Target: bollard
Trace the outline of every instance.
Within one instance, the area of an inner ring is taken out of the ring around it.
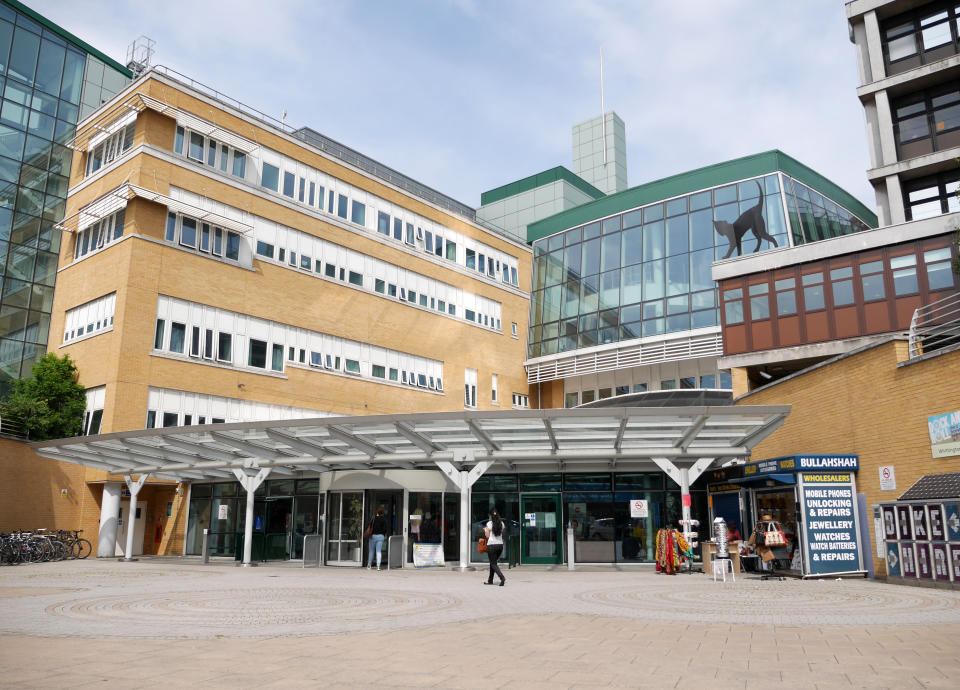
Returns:
[[[575,570],[575,549],[574,532],[572,527],[568,527],[566,531],[567,533],[567,543],[568,565],[568,570],[572,571]]]
[[[203,529],[202,545],[201,549],[202,557],[202,564],[209,564],[209,529]]]

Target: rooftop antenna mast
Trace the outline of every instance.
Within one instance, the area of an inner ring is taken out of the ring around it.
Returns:
[[[603,50],[601,45],[600,52],[600,79],[601,101],[601,113],[602,133],[603,163],[605,167],[607,164],[607,154],[605,118],[604,90],[603,69]]]

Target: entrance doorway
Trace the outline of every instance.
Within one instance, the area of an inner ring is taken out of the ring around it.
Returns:
[[[143,550],[146,509],[147,503],[139,500],[136,504],[134,523],[133,553],[129,556],[123,553],[126,546],[126,539],[127,531],[130,527],[128,518],[130,506],[130,498],[121,501],[119,517],[120,529],[118,529],[115,554],[119,556],[129,557],[143,555]]]
[[[363,556],[362,551],[363,541],[362,534],[364,527],[364,492],[330,492],[329,497],[329,505],[327,513],[328,524],[326,550],[326,561],[327,565],[352,566],[360,566]]]
[[[402,520],[403,516],[403,490],[367,490],[366,495],[366,506],[364,512],[363,529],[370,523],[379,508],[383,508],[387,528],[387,532],[382,551],[382,563],[387,564],[388,548],[387,539],[393,535],[403,534]],[[368,565],[367,560],[369,553],[368,540],[363,539],[362,565]]]
[[[561,541],[560,498],[559,494],[522,494],[521,499],[521,563],[538,564],[558,564],[562,561]]]

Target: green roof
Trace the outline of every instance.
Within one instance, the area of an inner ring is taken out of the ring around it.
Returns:
[[[489,204],[561,180],[565,180],[594,199],[601,199],[605,194],[562,165],[556,167],[482,193],[481,198],[481,206]]]
[[[128,78],[132,78],[132,72],[121,64],[64,29],[16,0],[2,0],[6,4],[35,21],[87,53],[96,57]]]
[[[749,178],[780,171],[806,184],[854,214],[871,227],[876,228],[878,224],[877,216],[853,196],[825,177],[779,150],[773,150],[716,164],[665,178],[609,195],[529,224],[527,228],[527,241],[530,242],[585,223],[631,209],[705,189],[732,183]]]

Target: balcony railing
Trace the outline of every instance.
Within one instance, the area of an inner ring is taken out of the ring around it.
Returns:
[[[960,291],[949,296],[916,309],[912,318],[909,333],[909,352],[911,358],[933,354],[948,348],[960,345]]]

